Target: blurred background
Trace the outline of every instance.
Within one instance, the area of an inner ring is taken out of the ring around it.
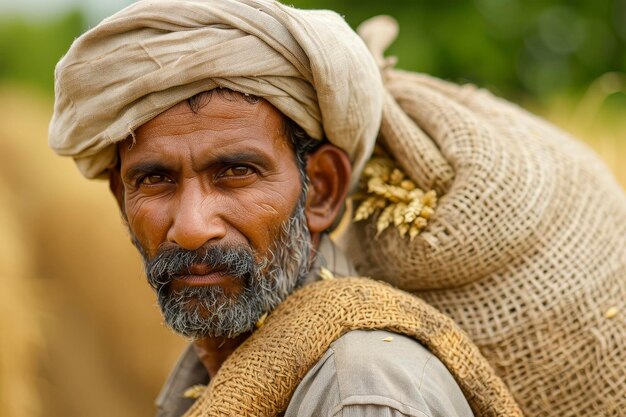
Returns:
[[[3,286],[0,296],[0,416],[11,417],[153,416],[153,400],[185,342],[164,328],[152,294],[144,281],[141,264],[128,238],[106,184],[82,179],[72,161],[57,157],[47,148],[47,127],[53,107],[53,68],[74,38],[106,16],[132,2],[124,0],[25,0],[0,3],[0,227],[2,231],[0,272]],[[375,14],[390,14],[400,21],[400,36],[388,53],[399,57],[398,67],[432,74],[458,83],[476,83],[544,117],[590,144],[604,159],[624,186],[626,181],[626,0],[566,1],[482,0],[405,1],[355,0],[289,0],[292,5],[305,8],[331,8],[344,15],[352,26]]]

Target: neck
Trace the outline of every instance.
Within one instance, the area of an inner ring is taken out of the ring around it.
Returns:
[[[244,333],[234,338],[218,337],[213,338],[209,337],[197,340],[193,342],[194,347],[200,360],[206,369],[210,377],[213,378],[216,374],[225,360],[229,357],[231,353],[249,337],[251,333]]]

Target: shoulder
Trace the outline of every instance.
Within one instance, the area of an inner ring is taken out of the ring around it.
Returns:
[[[334,342],[324,356],[307,374],[293,395],[285,416],[367,416],[371,415],[410,416],[430,417],[443,416],[472,416],[471,412],[460,389],[443,364],[416,340],[400,335],[378,330],[370,331],[356,330],[348,333]]]

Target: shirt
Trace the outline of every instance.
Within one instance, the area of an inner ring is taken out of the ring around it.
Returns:
[[[405,336],[377,330],[373,331],[355,330],[346,334],[334,342],[318,363],[309,371],[296,390],[285,413],[285,417],[406,417],[469,417],[473,414],[461,390],[445,366],[431,353],[415,340]]]

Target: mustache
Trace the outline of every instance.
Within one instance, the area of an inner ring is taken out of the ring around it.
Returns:
[[[148,281],[153,289],[158,290],[171,281],[175,276],[191,274],[191,267],[202,265],[213,271],[218,271],[237,278],[248,279],[262,266],[258,265],[251,250],[242,247],[240,248],[212,246],[210,247],[203,247],[196,250],[191,250],[175,247],[162,250],[151,259],[145,261],[145,268]]]

